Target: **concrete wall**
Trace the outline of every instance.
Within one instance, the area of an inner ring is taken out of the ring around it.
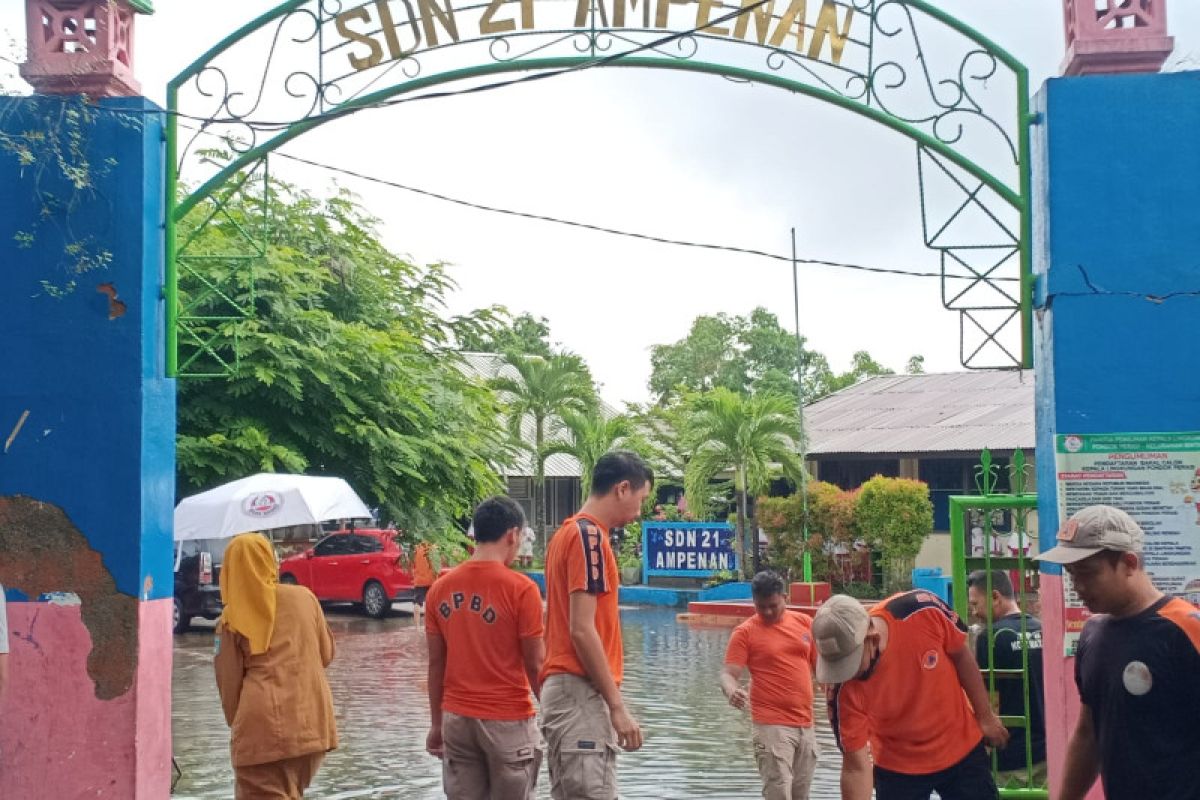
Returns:
[[[76,98],[3,98],[0,125],[10,135],[53,131],[66,146],[77,140],[82,158],[66,150],[67,166],[88,166],[88,186],[73,187],[54,164],[44,170],[21,165],[11,153],[0,153],[0,259],[4,267],[4,312],[0,317],[0,575],[10,602],[11,686],[0,707],[0,798],[72,797],[163,798],[170,792],[170,703],[172,591],[171,530],[174,495],[174,382],[164,378],[162,117],[157,108],[140,98],[104,100],[86,110]],[[77,271],[75,244],[86,253],[111,252],[109,263],[88,271]]]
[[[1040,121],[1034,130],[1036,325],[1038,493],[1043,549],[1050,547],[1060,522],[1055,489],[1054,435],[1073,433],[1184,431],[1200,428],[1200,382],[1194,366],[1200,313],[1200,146],[1200,72],[1155,75],[1082,77],[1050,80],[1036,98]],[[1042,569],[1042,606],[1045,640],[1048,745],[1052,787],[1060,781],[1066,740],[1079,712],[1070,659],[1063,657],[1062,579],[1058,567],[1047,566]]]
[[[946,576],[952,574],[951,543],[950,534],[943,532],[935,532],[926,538],[915,560],[915,565],[919,567],[940,568]]]

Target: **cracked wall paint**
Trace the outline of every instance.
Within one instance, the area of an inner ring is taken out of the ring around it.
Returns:
[[[0,550],[6,557],[0,564],[0,584],[33,597],[48,593],[69,592],[78,595],[81,605],[81,619],[91,638],[92,646],[87,659],[87,672],[93,683],[96,699],[111,700],[124,694],[133,684],[137,666],[138,642],[138,599],[117,592],[115,583],[99,554],[59,507],[23,495],[0,497]]]

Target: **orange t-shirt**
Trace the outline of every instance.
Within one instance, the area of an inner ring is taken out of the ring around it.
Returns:
[[[858,751],[869,743],[874,763],[881,768],[900,773],[922,775],[939,772],[961,761],[983,738],[949,655],[966,647],[967,631],[957,614],[933,593],[918,590],[897,594],[871,608],[870,616],[882,618],[888,625],[888,642],[869,677],[853,679],[835,688],[829,700],[829,718],[840,749],[845,753]]]
[[[559,673],[567,673],[586,677],[586,673],[576,653],[570,634],[570,595],[575,592],[587,592],[596,596],[595,625],[604,649],[613,680],[619,684],[623,677],[623,654],[618,606],[619,570],[611,548],[608,530],[592,517],[580,514],[566,520],[550,540],[546,550],[545,569],[547,601],[546,658],[541,677]]]
[[[757,614],[742,623],[734,630],[727,647],[725,663],[750,669],[750,690],[751,717],[755,723],[809,728],[813,725],[813,693],[812,672],[815,668],[816,651],[811,634],[811,619],[804,614],[787,610],[777,623],[767,624]]]
[[[413,580],[416,587],[428,587],[434,583],[435,577],[432,562],[430,556],[430,545],[426,542],[420,542],[415,547],[412,560],[413,568]]]
[[[496,561],[467,561],[440,578],[430,589],[427,598],[426,633],[443,637],[447,650],[444,684],[443,709],[459,715],[482,719],[503,720],[527,719],[535,715],[520,640],[541,637],[543,633],[543,610],[538,586],[528,577]]]

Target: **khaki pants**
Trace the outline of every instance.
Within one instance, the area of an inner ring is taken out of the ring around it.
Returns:
[[[263,764],[235,767],[235,800],[300,800],[320,766],[325,756],[324,751],[288,759]]]
[[[448,800],[534,800],[538,772],[542,757],[536,720],[533,716],[525,720],[485,720],[443,712],[443,787]]]
[[[546,743],[552,795],[553,800],[617,800],[616,764],[617,740],[605,701],[586,679],[570,674],[554,674],[545,679],[541,692],[542,730]]]
[[[753,742],[757,766],[764,785],[762,795],[767,800],[808,800],[810,787],[819,754],[818,744],[812,727],[805,728],[753,723]]]

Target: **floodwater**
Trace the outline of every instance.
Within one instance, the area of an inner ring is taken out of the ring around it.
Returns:
[[[640,752],[621,755],[618,769],[621,797],[672,800],[692,798],[751,798],[760,796],[761,786],[754,766],[748,716],[729,707],[716,684],[731,628],[692,627],[676,621],[675,609],[629,608],[622,610],[626,666],[624,690],[629,706],[642,725],[646,742]],[[341,749],[329,754],[306,797],[324,800],[376,799],[431,800],[442,797],[439,762],[423,751],[428,722],[425,644],[410,615],[400,611],[387,620],[375,621],[356,616],[352,611],[327,610],[339,652],[328,670],[337,713]],[[221,712],[211,668],[211,632],[204,630],[175,637],[173,730],[175,759],[181,772],[174,794],[176,798],[231,798],[232,776],[228,755],[228,732]],[[811,797],[836,799],[840,759],[818,702],[818,737],[822,750]],[[544,767],[539,782],[539,798],[548,798],[548,782]]]

